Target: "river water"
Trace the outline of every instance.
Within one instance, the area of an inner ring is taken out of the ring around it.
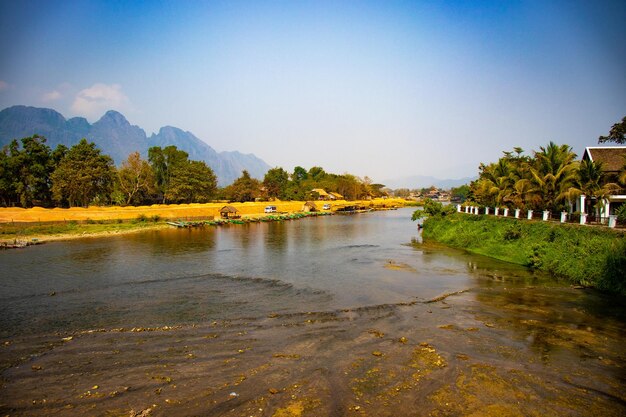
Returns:
[[[626,307],[623,298],[577,288],[517,266],[423,242],[407,209],[348,216],[329,216],[291,221],[190,229],[170,229],[104,238],[58,242],[0,253],[0,411],[2,415],[203,416],[428,416],[485,415],[542,416],[583,415],[621,416],[626,413]]]

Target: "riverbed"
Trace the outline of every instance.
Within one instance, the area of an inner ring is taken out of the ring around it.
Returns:
[[[465,415],[560,416],[620,416],[626,413],[625,375],[626,310],[624,298],[580,289],[525,268],[423,242],[407,208],[395,211],[183,230],[174,228],[121,236],[54,242],[21,250],[0,252],[0,364],[1,368],[0,409],[1,415],[204,416],[447,416]]]

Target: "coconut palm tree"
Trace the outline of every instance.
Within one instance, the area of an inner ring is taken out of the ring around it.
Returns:
[[[540,147],[540,152],[535,152],[535,157],[534,164],[530,168],[531,180],[537,190],[538,195],[541,196],[540,202],[543,207],[555,211],[563,206],[563,201],[567,199],[569,190],[574,184],[578,176],[578,162],[575,160],[576,154],[572,152],[572,148],[568,145],[560,145],[550,142],[547,147]]]
[[[570,200],[584,194],[587,198],[588,207],[584,208],[586,212],[591,213],[595,211],[596,215],[604,205],[607,197],[618,192],[621,188],[619,184],[611,182],[606,182],[606,176],[601,162],[596,162],[588,160],[584,160],[579,165],[577,178],[574,184],[567,192],[567,198]]]

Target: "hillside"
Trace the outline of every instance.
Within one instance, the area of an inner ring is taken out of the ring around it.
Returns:
[[[60,144],[70,147],[84,137],[93,142],[106,154],[110,155],[118,166],[131,153],[137,151],[145,158],[150,147],[174,145],[188,153],[190,159],[205,161],[216,173],[220,186],[228,185],[241,175],[242,170],[247,170],[253,177],[261,179],[270,167],[267,163],[252,154],[243,154],[239,152],[217,152],[212,147],[189,132],[170,126],[162,127],[159,132],[148,137],[143,129],[130,123],[120,112],[108,111],[97,122],[90,124],[86,119],[78,117],[69,119],[52,109],[21,106],[13,106],[0,111],[0,147],[7,145],[12,140],[30,136],[37,134],[46,137],[48,145],[53,148]]]

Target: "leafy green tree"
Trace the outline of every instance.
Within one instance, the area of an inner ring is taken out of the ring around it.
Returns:
[[[292,175],[292,180],[296,182],[299,182],[307,179],[308,178],[308,174],[306,170],[302,167],[300,166],[296,166]]]
[[[126,161],[123,162],[117,173],[117,186],[124,197],[124,201],[126,205],[132,204],[136,205],[146,200],[147,197],[155,192],[156,185],[153,170],[147,161],[142,159],[137,151],[129,155]]]
[[[175,146],[171,145],[164,148],[158,147],[151,147],[148,151],[148,158],[153,170],[158,192],[160,193],[164,205],[167,201],[167,196],[170,194],[169,191],[170,184],[173,173],[179,166],[183,166],[188,160],[188,154]]]
[[[280,168],[272,168],[265,174],[263,182],[263,186],[265,187],[268,197],[273,198],[285,199],[287,189],[289,185],[289,175],[284,169]]]
[[[626,143],[626,116],[622,118],[621,122],[615,123],[611,128],[608,136],[600,136],[597,143],[614,142],[620,144]]]
[[[37,135],[20,139],[21,147],[15,139],[0,152],[0,199],[5,205],[18,204],[24,207],[30,207],[36,204],[46,206],[51,204],[50,176],[55,167],[55,160],[50,148],[45,144],[46,138]]]
[[[244,170],[241,177],[237,178],[230,186],[226,187],[225,194],[229,200],[241,202],[254,201],[260,194],[260,183],[257,179],[252,178],[247,170]]]
[[[465,184],[458,187],[453,187],[451,190],[451,197],[456,200],[463,202],[467,199],[470,194],[470,189],[469,185]]]
[[[212,169],[206,165],[205,161],[187,161],[184,163],[175,165],[171,172],[170,180],[167,195],[167,200],[181,203],[206,202],[213,198],[217,189],[217,179]]]
[[[457,210],[451,205],[443,205],[442,203],[428,199],[425,199],[423,209],[419,209],[414,211],[411,219],[414,221],[418,220],[424,217],[441,217],[452,214]]]
[[[66,202],[70,207],[77,206],[85,206],[97,199],[101,201],[109,200],[114,181],[114,169],[113,160],[107,155],[103,155],[96,145],[83,138],[80,142],[69,149],[51,176],[53,199],[59,203]]]

